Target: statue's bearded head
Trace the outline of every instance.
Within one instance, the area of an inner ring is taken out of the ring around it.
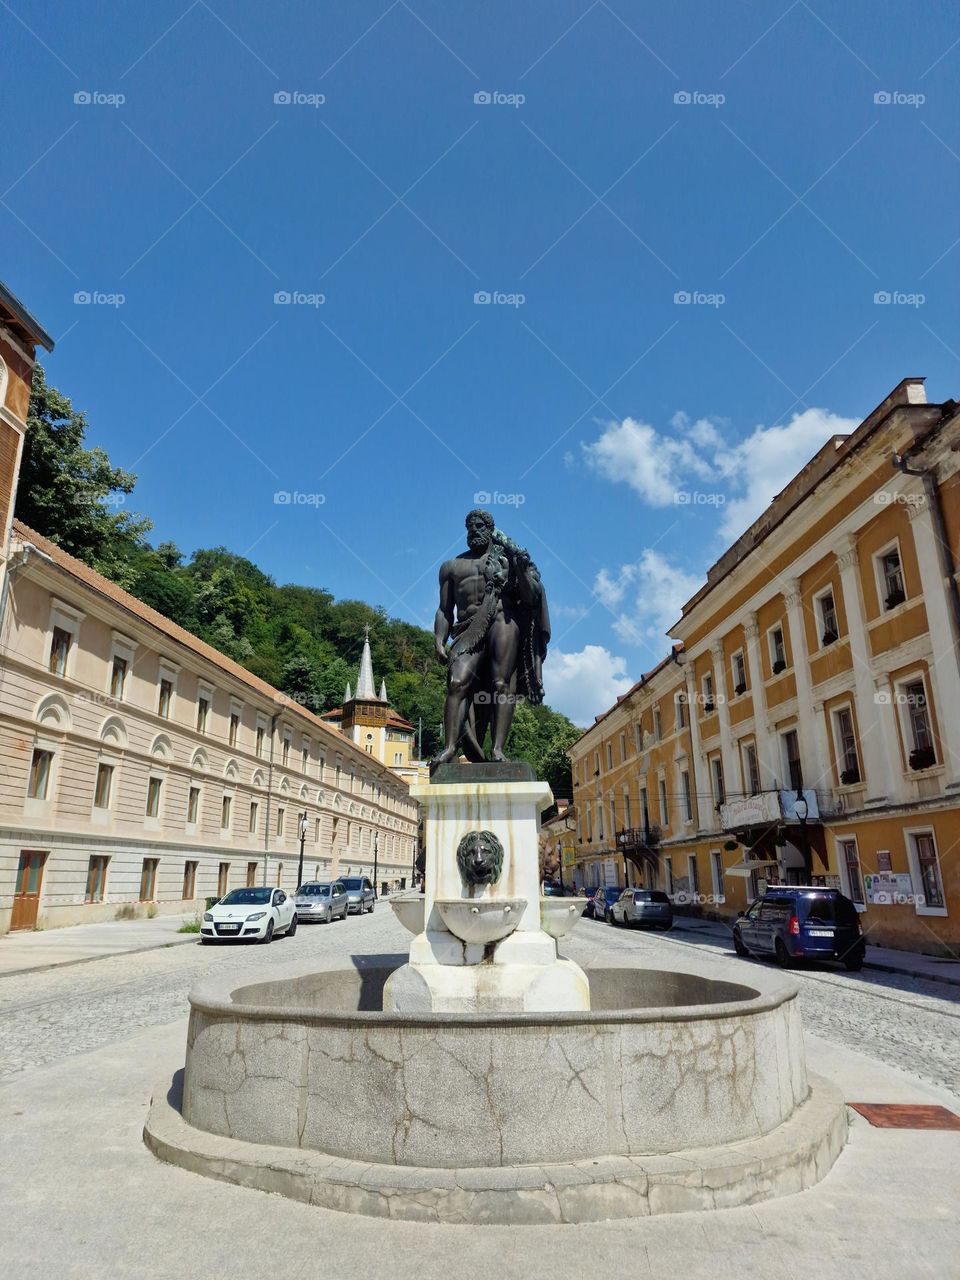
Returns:
[[[472,551],[484,551],[489,544],[495,525],[493,517],[489,512],[481,509],[476,509],[467,514],[465,522],[468,546]]]

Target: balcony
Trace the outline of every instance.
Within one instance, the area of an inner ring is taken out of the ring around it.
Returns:
[[[730,799],[720,806],[720,823],[723,830],[734,831],[759,826],[768,826],[785,822],[794,823],[798,822],[796,811],[797,793],[794,789],[763,790],[754,795]],[[823,817],[837,810],[831,792],[804,789],[801,793],[808,806],[806,822],[820,823]]]

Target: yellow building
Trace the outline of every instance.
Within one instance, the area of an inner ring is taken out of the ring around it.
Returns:
[[[672,630],[674,650],[589,728],[571,748],[577,823],[577,872],[580,884],[643,882],[717,917],[731,919],[769,882],[820,883],[839,887],[860,905],[865,933],[871,942],[945,955],[960,944],[960,625],[957,560],[960,537],[960,414],[955,403],[927,405],[922,379],[906,379],[849,435],[830,440],[716,563]]]
[[[321,715],[323,722],[353,742],[362,750],[398,774],[409,784],[429,781],[429,765],[415,757],[415,728],[391,707],[388,699],[385,680],[381,680],[380,691],[376,692],[369,641],[369,627],[367,627],[354,692],[347,683],[342,706]]]

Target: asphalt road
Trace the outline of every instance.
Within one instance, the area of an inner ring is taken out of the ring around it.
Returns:
[[[231,945],[212,948],[188,945],[125,956],[113,956],[87,964],[0,979],[0,1079],[123,1041],[141,1030],[166,1025],[186,1017],[188,992],[199,979],[229,967],[239,975],[313,957],[319,960],[354,954],[405,951],[410,939],[383,902],[374,914],[325,925],[302,926],[293,939],[279,939],[268,947]],[[792,970],[800,988],[804,1027],[813,1033],[960,1094],[960,990],[934,982],[867,971],[857,974],[822,967]],[[732,950],[723,940],[677,929],[670,934],[630,932],[582,919],[562,950],[584,965],[607,951],[630,951],[652,967],[667,968],[695,955],[703,959]],[[743,961],[745,972],[761,961]]]

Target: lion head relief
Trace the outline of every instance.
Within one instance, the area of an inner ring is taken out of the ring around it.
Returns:
[[[503,868],[504,852],[503,847],[497,836],[491,831],[471,831],[462,837],[457,848],[457,864],[464,883],[469,886],[492,885],[499,880]]]

